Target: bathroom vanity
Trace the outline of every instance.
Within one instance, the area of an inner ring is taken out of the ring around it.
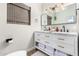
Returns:
[[[79,45],[78,40],[79,42],[78,37],[78,33],[73,33],[59,32],[54,32],[40,31],[36,31],[38,32],[34,32],[34,40],[35,48],[36,48],[47,54],[51,56],[54,55],[55,51],[58,50],[66,54],[66,55],[77,56],[79,55],[79,54],[78,51],[79,53],[78,45],[79,47],[78,43]],[[63,55],[62,54],[62,56],[63,56]]]

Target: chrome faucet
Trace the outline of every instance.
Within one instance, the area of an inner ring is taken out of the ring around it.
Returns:
[[[65,26],[62,26],[63,30],[64,33],[65,31]]]

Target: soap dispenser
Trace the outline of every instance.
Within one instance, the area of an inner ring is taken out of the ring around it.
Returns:
[[[60,31],[59,30],[58,26],[57,28],[56,26],[56,32]]]

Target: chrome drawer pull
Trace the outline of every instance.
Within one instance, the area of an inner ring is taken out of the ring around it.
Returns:
[[[36,34],[39,36],[40,36],[40,34]]]
[[[63,48],[65,48],[63,46],[59,45],[58,46],[58,47]]]
[[[63,40],[65,39],[58,38],[58,40]]]
[[[44,37],[48,37],[50,36],[46,36]]]
[[[49,42],[46,41],[44,42],[49,44]]]
[[[39,40],[40,42],[40,39],[36,39]]]

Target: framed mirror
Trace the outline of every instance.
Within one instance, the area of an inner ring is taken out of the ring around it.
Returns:
[[[65,6],[64,10],[58,11],[60,12],[56,12],[54,13],[56,14],[52,13],[52,16],[47,15],[46,13],[41,15],[42,23],[42,25],[53,25],[66,24],[73,24],[77,22],[77,21],[76,17],[77,19],[76,15],[77,17],[76,12],[77,12],[76,8],[76,4],[70,4],[72,5]]]

